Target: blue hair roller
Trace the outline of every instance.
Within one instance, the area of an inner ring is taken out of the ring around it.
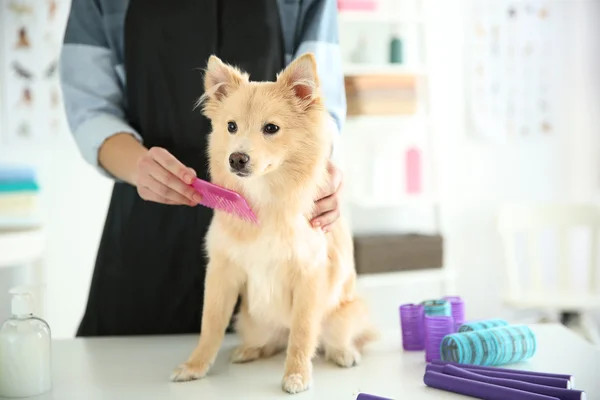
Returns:
[[[464,323],[459,327],[458,332],[466,332],[475,331],[494,328],[504,326],[508,326],[509,324],[508,322],[502,319],[489,319],[487,320],[473,321]]]
[[[433,316],[452,316],[451,308],[451,304],[449,301],[443,300],[431,300],[423,301],[422,304],[424,308],[424,315]]]
[[[530,328],[524,325],[504,326],[489,329],[455,333],[444,337],[440,346],[440,353],[442,360],[464,364],[482,365],[484,366],[509,364],[519,362],[530,358],[535,354],[537,347],[536,336]]]

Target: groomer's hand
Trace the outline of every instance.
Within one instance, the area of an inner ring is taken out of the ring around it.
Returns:
[[[195,206],[201,201],[201,197],[190,185],[196,176],[196,172],[192,169],[184,165],[165,149],[158,147],[152,147],[143,154],[138,160],[134,177],[134,182],[137,188],[138,193],[144,200],[173,205],[182,205]]]
[[[329,231],[332,224],[340,217],[340,211],[339,207],[343,180],[341,171],[329,160],[328,169],[329,177],[328,186],[321,191],[319,198],[316,202],[315,210],[311,224],[315,227],[319,227],[325,232]]]

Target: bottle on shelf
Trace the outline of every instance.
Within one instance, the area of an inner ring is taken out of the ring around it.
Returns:
[[[419,149],[415,147],[409,147],[406,152],[405,158],[406,166],[406,192],[409,194],[417,194],[421,193],[422,189],[422,170],[421,155]]]
[[[395,26],[393,29],[390,42],[390,63],[395,64],[401,64],[404,62],[403,45],[403,39],[400,26]]]
[[[367,44],[367,40],[365,36],[361,35],[355,47],[350,55],[350,59],[352,63],[358,64],[362,64],[368,62],[367,58],[366,53],[368,47]]]

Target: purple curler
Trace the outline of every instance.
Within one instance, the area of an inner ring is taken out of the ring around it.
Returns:
[[[430,371],[434,372],[443,373],[443,369],[444,367],[445,366],[432,363],[426,365],[426,372]]]
[[[549,377],[531,375],[521,374],[516,374],[508,372],[502,372],[499,368],[498,371],[478,370],[467,368],[461,366],[462,369],[488,377],[510,379],[530,383],[566,389],[570,389],[570,384],[568,380],[564,379]],[[443,373],[444,366],[435,364],[431,364],[426,367],[426,370],[441,373]]]
[[[474,372],[470,371],[451,365],[446,365],[442,367],[444,374],[455,376],[476,381],[512,388],[545,395],[557,397],[561,400],[582,400],[586,398],[585,393],[581,391],[554,387],[514,380],[510,379],[487,377]]]
[[[451,312],[454,319],[455,331],[456,333],[459,327],[465,322],[465,305],[464,301],[461,297],[457,296],[446,296],[442,298],[451,303]]]
[[[450,316],[445,316],[437,315],[435,316],[425,315],[425,357],[427,362],[440,358],[440,346],[442,341],[445,336],[454,332],[454,319]]]
[[[393,400],[393,399],[381,397],[369,394],[363,393],[359,393],[359,394],[356,400]]]
[[[489,400],[561,400],[558,398],[525,391],[462,378],[431,371],[427,371],[424,376],[424,383],[430,387],[455,393],[478,398]]]
[[[439,360],[433,360],[431,363],[441,365],[452,365],[460,368],[472,370],[481,370],[488,371],[507,372],[517,374],[521,374],[535,376],[547,377],[565,379],[571,381],[571,388],[575,387],[574,386],[574,376],[567,374],[559,374],[553,373],[537,372],[503,368],[484,366],[468,364],[462,364],[458,363]]]
[[[424,309],[423,305],[409,304],[401,305],[399,309],[402,334],[402,341],[404,350],[409,351],[419,351],[424,349],[425,345],[424,320]]]

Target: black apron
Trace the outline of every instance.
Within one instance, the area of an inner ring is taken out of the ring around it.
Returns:
[[[203,71],[210,55],[215,54],[225,62],[235,65],[250,73],[252,80],[273,81],[284,66],[284,49],[279,10],[277,0],[130,0],[125,23],[124,41],[126,81],[127,120],[141,135],[146,147],[160,146],[166,148],[182,162],[195,170],[200,178],[208,179],[205,151],[211,123],[197,110],[193,110],[195,102],[203,92]],[[127,335],[194,333],[200,332],[206,262],[204,237],[212,216],[212,210],[204,207],[173,206],[143,201],[131,185],[119,182],[114,186],[92,280],[87,307],[76,336]]]

